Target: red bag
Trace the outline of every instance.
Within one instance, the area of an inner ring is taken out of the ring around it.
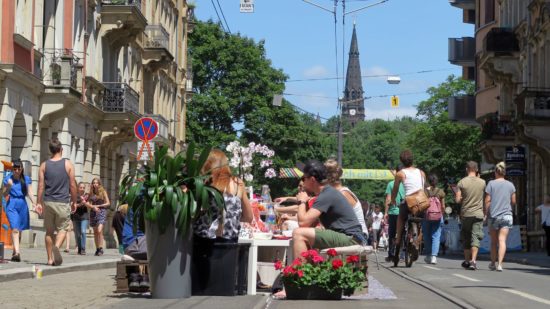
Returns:
[[[441,202],[438,196],[437,195],[438,190],[436,190],[434,195],[430,194],[432,192],[428,192],[429,194],[429,206],[425,213],[425,219],[431,221],[437,221],[441,220],[442,216],[442,207]]]

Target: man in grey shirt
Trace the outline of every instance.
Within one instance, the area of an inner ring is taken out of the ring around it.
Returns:
[[[301,192],[296,196],[300,203],[298,210],[298,222],[300,227],[293,231],[293,252],[295,257],[300,257],[301,253],[311,248],[321,249],[348,246],[360,244],[366,244],[366,237],[356,216],[346,199],[339,191],[328,185],[325,185],[327,174],[325,166],[321,163],[317,161],[309,161],[305,166],[303,170],[304,174],[302,178],[305,190],[313,195],[317,196],[311,207],[307,210],[307,204],[310,196],[305,192]],[[321,222],[325,229],[318,229],[313,227],[317,221]]]
[[[39,179],[37,199],[38,199],[37,207],[39,212],[44,212],[44,226],[46,230],[45,242],[46,246],[48,260],[47,265],[60,266],[63,260],[58,248],[63,244],[70,225],[70,214],[76,210],[77,194],[76,184],[73,164],[68,160],[62,158],[62,145],[56,137],[49,144],[49,149],[52,155],[50,159],[42,163],[39,170]],[[57,231],[56,237],[53,233]]]

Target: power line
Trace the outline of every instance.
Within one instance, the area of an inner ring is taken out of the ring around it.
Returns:
[[[365,78],[375,78],[379,77],[400,76],[406,75],[421,74],[442,71],[448,71],[455,70],[455,68],[441,68],[443,69],[423,70],[414,72],[410,72],[393,74],[389,74],[369,75],[363,75],[360,77]],[[318,81],[331,80],[340,79],[344,78],[338,76],[336,77],[317,78],[303,79],[298,79],[288,80],[285,82],[295,82],[314,81]]]
[[[368,100],[376,98],[382,98],[394,96],[403,96],[420,94],[424,94],[427,92],[425,91],[419,91],[417,92],[396,93],[390,94],[383,94],[379,95],[367,96],[360,98],[352,100],[346,101],[344,102],[352,102],[364,100]],[[327,99],[339,99],[335,97],[323,96],[311,95],[303,94],[283,93],[283,95],[293,96],[304,97],[318,98]]]
[[[228,24],[226,19],[222,8],[219,2],[219,0],[216,0],[217,3],[219,8],[224,21],[226,26],[229,33],[231,34],[231,31]]]
[[[215,11],[216,14],[218,18],[218,20],[224,31],[224,32],[226,31],[219,14],[216,6],[213,0],[211,0],[211,2]]]

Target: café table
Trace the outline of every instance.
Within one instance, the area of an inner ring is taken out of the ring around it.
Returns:
[[[238,243],[249,243],[250,245],[248,257],[247,282],[247,295],[256,295],[258,263],[258,247],[284,247],[283,262],[286,258],[287,254],[292,255],[291,253],[292,251],[290,247],[291,243],[291,239],[253,239],[239,238]]]

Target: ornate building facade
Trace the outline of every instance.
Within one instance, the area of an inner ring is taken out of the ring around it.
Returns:
[[[159,125],[159,134],[155,142],[167,145],[175,152],[182,148],[185,137],[185,105],[191,90],[189,71],[187,63],[187,33],[192,30],[193,9],[188,6],[186,0],[37,0],[33,1],[7,0],[0,3],[1,29],[0,38],[0,159],[8,161],[19,158],[25,163],[26,172],[36,182],[40,163],[49,157],[48,141],[55,136],[63,143],[63,156],[71,160],[75,166],[77,181],[90,183],[93,178],[99,178],[109,193],[113,206],[116,206],[119,180],[130,170],[137,167],[137,144],[132,125],[141,117],[148,116],[156,119]],[[33,229],[40,230],[42,220],[34,218]]]

